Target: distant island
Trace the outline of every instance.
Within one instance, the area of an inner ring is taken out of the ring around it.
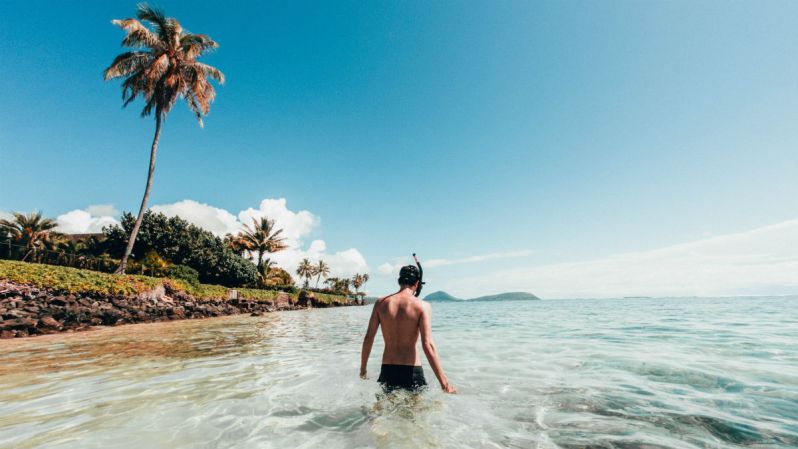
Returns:
[[[482,296],[469,299],[463,299],[455,297],[443,291],[437,291],[426,296],[424,299],[431,302],[445,302],[468,301],[472,302],[477,301],[500,301],[523,300],[540,300],[540,298],[531,293],[523,292],[510,292],[492,295]]]

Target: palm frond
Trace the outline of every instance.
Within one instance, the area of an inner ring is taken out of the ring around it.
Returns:
[[[128,52],[118,55],[111,64],[104,72],[104,79],[108,80],[129,75],[138,70],[145,68],[151,59],[151,54],[146,52],[136,51]]]
[[[119,54],[103,74],[106,80],[123,77],[122,90],[123,107],[141,96],[145,103],[140,115],[147,116],[154,112],[160,115],[166,115],[182,97],[202,125],[202,117],[208,114],[216,93],[210,79],[224,83],[224,74],[214,67],[197,62],[196,58],[219,45],[206,35],[187,33],[176,19],[168,17],[160,10],[143,3],[137,7],[137,19],[113,20],[114,24],[127,32],[123,45],[148,49],[148,51],[133,51]]]
[[[148,29],[138,20],[130,18],[119,20],[112,20],[113,24],[118,26],[127,32],[127,36],[122,40],[122,45],[128,47],[146,47],[155,50],[162,48],[163,44],[157,35]]]
[[[218,44],[208,36],[203,34],[185,34],[180,39],[180,44],[183,51],[184,51],[188,58],[194,59],[214,49],[218,48]]]
[[[167,19],[164,13],[161,9],[152,7],[146,3],[141,3],[137,5],[137,16],[139,20],[150,23],[154,31],[162,41],[167,41],[167,37],[164,30],[167,28]]]

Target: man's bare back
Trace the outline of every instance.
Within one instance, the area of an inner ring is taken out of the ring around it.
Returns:
[[[401,292],[382,299],[376,303],[374,312],[377,316],[382,329],[382,335],[385,343],[385,347],[382,359],[382,364],[409,365],[420,366],[420,360],[417,349],[417,343],[420,332],[420,326],[425,308],[421,301],[412,295],[402,294]]]
[[[385,377],[386,370],[405,371],[412,375],[411,368],[416,368],[416,374],[420,369],[420,359],[417,349],[419,334],[421,337],[423,350],[443,390],[452,394],[456,390],[449,384],[441,366],[432,338],[431,323],[432,311],[430,305],[414,296],[414,290],[418,287],[417,283],[413,285],[403,285],[399,292],[381,299],[376,303],[372,312],[364,342],[361,357],[361,377],[366,377],[366,366],[377,330],[381,325],[385,347],[382,359],[383,369],[381,378]],[[421,381],[425,384],[422,370]]]

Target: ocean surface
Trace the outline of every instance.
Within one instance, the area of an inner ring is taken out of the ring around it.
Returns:
[[[425,372],[433,388],[421,395],[381,395],[376,380],[382,346],[376,343],[369,367],[371,381],[358,378],[360,344],[371,307],[358,307],[278,313],[256,318],[247,316],[115,327],[75,334],[0,341],[0,448],[371,448],[798,448],[798,298],[691,298],[539,301],[433,305],[433,331],[446,371],[460,395],[442,395],[425,360]]]

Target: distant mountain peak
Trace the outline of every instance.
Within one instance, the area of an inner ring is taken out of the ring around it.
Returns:
[[[438,291],[431,293],[424,298],[427,301],[435,302],[439,301],[443,302],[448,301],[497,301],[520,300],[539,300],[540,298],[528,292],[509,292],[492,295],[482,296],[465,300],[460,298],[455,297],[443,291]]]
[[[471,299],[473,301],[496,301],[519,300],[540,300],[540,298],[531,293],[525,292],[506,292],[508,293],[503,293],[492,295],[483,296]]]
[[[431,293],[423,298],[427,301],[461,301],[461,299],[453,296],[443,291],[438,291]]]

